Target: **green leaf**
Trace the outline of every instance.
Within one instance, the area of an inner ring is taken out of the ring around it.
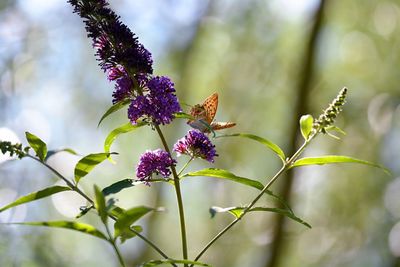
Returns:
[[[108,216],[106,206],[105,198],[102,192],[98,186],[96,185],[94,185],[95,197],[95,207],[103,223],[107,223]]]
[[[191,172],[190,172],[183,175],[182,178],[185,177],[206,176],[206,177],[226,179],[235,182],[255,188],[259,190],[263,190],[264,186],[263,184],[255,180],[253,180],[243,177],[236,176],[236,175],[226,170],[220,169],[211,168],[207,168],[199,171]],[[280,197],[276,195],[271,191],[270,190],[266,190],[265,194],[267,194],[279,201],[282,204],[289,209],[291,209],[290,208],[286,202]]]
[[[26,138],[29,144],[35,152],[37,157],[42,161],[46,158],[47,152],[47,146],[41,139],[34,135],[28,132],[25,132],[26,136]]]
[[[26,203],[34,201],[39,199],[44,198],[57,193],[65,191],[72,190],[68,187],[62,186],[54,186],[39,191],[28,194],[19,198],[15,201],[1,208],[0,209],[0,213],[12,207],[13,207]]]
[[[174,116],[176,118],[186,119],[191,120],[195,120],[196,118],[189,114],[182,112],[177,112],[179,113],[175,113]]]
[[[217,178],[225,179],[233,181],[242,184],[261,190],[262,190],[264,186],[260,182],[246,178],[237,176],[230,172],[226,170],[220,169],[211,168],[207,168],[199,171],[191,172],[188,173],[183,175],[183,177],[194,176],[203,176]]]
[[[46,155],[45,161],[46,161],[52,156],[60,152],[67,152],[73,155],[78,155],[78,153],[72,149],[68,148],[62,148],[64,149],[49,150],[47,153],[47,157]]]
[[[93,168],[105,160],[111,154],[116,154],[114,153],[98,153],[96,154],[90,154],[84,157],[76,164],[74,172],[75,178],[76,183],[78,183],[80,179],[87,175]]]
[[[309,135],[311,132],[313,125],[314,120],[312,116],[308,114],[307,115],[303,115],[300,119],[300,125],[301,133],[304,139],[307,140],[308,140]]]
[[[101,118],[98,124],[98,128],[99,127],[103,120],[113,113],[121,109],[130,103],[130,100],[128,99],[119,102],[111,106],[104,114]]]
[[[144,122],[139,122],[135,125],[133,125],[129,122],[115,129],[110,132],[105,140],[104,145],[104,149],[105,153],[109,153],[110,152],[110,148],[112,144],[116,139],[119,135],[130,132],[139,128],[147,124]],[[112,161],[111,157],[108,158]]]
[[[296,167],[310,165],[320,165],[338,163],[356,163],[370,166],[378,168],[383,170],[386,174],[391,175],[389,170],[382,166],[368,161],[362,160],[359,159],[346,156],[332,155],[325,155],[327,156],[313,157],[308,157],[302,158],[294,162],[291,166],[291,168]]]
[[[71,221],[52,221],[48,222],[31,222],[9,223],[4,223],[7,224],[23,225],[36,226],[43,226],[48,227],[63,228],[72,230],[77,231],[91,235],[102,239],[107,240],[106,236],[101,232],[98,230],[93,226],[88,224],[75,222]]]
[[[136,234],[132,232],[130,228],[132,224],[145,215],[149,212],[154,210],[155,209],[143,206],[138,206],[125,211],[121,214],[119,215],[117,220],[115,224],[114,225],[114,234],[115,238],[120,237],[121,237],[121,242],[123,242],[127,239],[134,237]]]
[[[286,157],[283,151],[279,146],[272,142],[268,140],[258,136],[252,134],[240,133],[235,133],[237,134],[221,135],[215,138],[226,137],[241,137],[251,139],[260,143],[267,147],[267,148],[271,150],[278,155],[283,162],[284,162]]]
[[[125,179],[114,183],[109,186],[105,187],[102,191],[105,197],[106,196],[111,194],[115,194],[126,188],[132,187],[136,185],[132,183],[135,181],[132,179]]]
[[[144,267],[148,267],[157,266],[165,264],[172,264],[172,263],[185,265],[193,265],[211,267],[211,265],[210,265],[196,261],[184,260],[168,259],[164,259],[162,260],[153,260],[145,263],[140,266]]]
[[[326,131],[335,131],[343,135],[346,135],[346,132],[340,128],[336,126],[332,125],[325,128]]]
[[[277,213],[287,217],[309,228],[311,228],[310,224],[309,224],[293,214],[290,210],[276,208],[260,207],[253,207],[247,212],[263,211]],[[221,213],[228,212],[230,213],[237,218],[242,215],[243,211],[246,207],[233,207],[223,208],[214,206],[210,208],[210,212],[212,217],[214,217],[216,213]]]

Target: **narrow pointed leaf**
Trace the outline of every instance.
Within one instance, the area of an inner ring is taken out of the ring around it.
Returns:
[[[115,238],[120,237],[123,243],[126,239],[131,238],[136,235],[132,232],[130,228],[132,224],[145,215],[149,212],[154,210],[155,209],[143,206],[138,206],[140,207],[135,207],[125,211],[123,213],[118,216],[118,219],[114,225],[114,234]]]
[[[314,120],[312,116],[308,114],[307,115],[303,115],[300,119],[300,127],[301,133],[304,139],[307,140],[308,140],[309,135],[311,132],[313,126],[313,122]]]
[[[103,223],[106,223],[108,218],[108,216],[106,206],[105,198],[99,187],[96,185],[94,185],[95,197],[95,207]]]
[[[80,179],[87,175],[92,169],[102,162],[108,157],[110,153],[99,153],[95,154],[90,154],[84,157],[76,164],[74,172],[75,176],[75,181],[78,183]]]
[[[258,142],[262,144],[279,156],[282,161],[285,161],[285,155],[283,151],[279,146],[272,142],[264,138],[260,137],[256,135],[244,133],[235,133],[237,134],[221,135],[216,138],[225,137],[241,137],[250,139]]]
[[[135,125],[133,125],[129,122],[111,131],[106,138],[104,144],[104,151],[105,153],[109,153],[110,152],[110,148],[113,143],[119,135],[130,132],[139,128],[147,124],[144,122],[139,122]],[[109,158],[111,160],[112,160],[110,156]]]
[[[123,100],[125,101],[121,101],[111,106],[104,114],[101,118],[98,124],[98,128],[99,127],[103,120],[108,117],[108,116],[121,109],[130,103],[130,100]]]
[[[263,186],[260,182],[246,178],[237,176],[230,172],[226,170],[220,169],[211,168],[207,168],[199,171],[192,172],[186,173],[188,174],[183,175],[183,177],[194,176],[203,176],[217,178],[225,179],[229,180],[249,186],[257,189],[262,190]]]
[[[57,193],[65,191],[72,190],[68,187],[62,186],[54,186],[52,187],[46,188],[42,190],[28,194],[19,198],[15,201],[1,208],[0,209],[0,213],[10,208],[26,203],[34,201],[39,199],[44,198]]]
[[[115,194],[126,188],[132,187],[136,185],[132,183],[135,181],[132,179],[125,179],[120,181],[119,181],[110,185],[110,186],[105,187],[102,191],[105,197],[106,196],[111,194]]]
[[[77,231],[91,235],[102,239],[107,240],[106,236],[101,232],[93,226],[88,224],[75,222],[71,221],[50,221],[48,222],[31,222],[9,223],[5,223],[8,224],[22,225],[37,226],[41,226],[59,228],[69,229],[72,230]]]
[[[362,160],[355,158],[346,156],[330,155],[326,155],[328,156],[312,157],[308,157],[302,158],[294,162],[291,168],[296,167],[310,165],[322,165],[326,164],[343,163],[356,163],[370,166],[375,167],[381,169],[390,176],[390,171],[384,167],[378,164],[373,163],[368,161]]]
[[[47,145],[38,137],[28,132],[25,132],[26,136],[26,138],[29,144],[35,152],[37,157],[42,161],[46,158],[47,152]]]
[[[46,155],[45,161],[46,161],[52,156],[60,152],[67,152],[73,155],[78,155],[78,153],[72,149],[68,148],[62,148],[64,149],[49,150],[47,153],[47,157]]]
[[[191,172],[190,172],[183,175],[182,178],[187,177],[203,176],[207,177],[225,179],[245,185],[261,190],[264,188],[264,185],[258,181],[243,177],[236,176],[236,175],[226,170],[220,169],[211,168],[207,168],[199,171]],[[265,194],[269,195],[274,198],[290,210],[290,208],[286,202],[280,197],[276,195],[271,191],[270,190],[266,190]]]
[[[247,212],[263,211],[277,213],[287,217],[311,229],[311,225],[306,222],[293,214],[291,211],[284,209],[275,208],[261,207],[253,207]],[[213,217],[214,217],[216,213],[221,213],[228,212],[230,213],[237,218],[242,214],[245,207],[233,207],[223,208],[214,206],[210,208],[210,212],[212,216]]]
[[[174,264],[186,265],[190,265],[211,267],[211,265],[210,265],[196,261],[184,260],[168,259],[164,259],[162,260],[153,260],[145,263],[140,266],[145,267],[150,267],[162,265],[176,263]]]

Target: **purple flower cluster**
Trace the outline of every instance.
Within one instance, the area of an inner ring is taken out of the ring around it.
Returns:
[[[97,49],[96,54],[103,70],[111,74],[112,77],[114,72],[122,67],[131,74],[144,73],[152,74],[152,57],[150,53],[143,45],[139,43],[138,39],[130,29],[120,21],[120,17],[113,12],[108,6],[108,3],[104,0],[67,0],[74,8],[74,12],[83,18],[88,36],[93,40],[93,46]],[[108,78],[113,80],[116,78]]]
[[[168,124],[174,119],[174,113],[182,111],[175,93],[174,83],[168,77],[162,76],[157,76],[152,78],[148,81],[143,89],[143,95],[140,95],[133,99],[128,109],[128,116],[132,124],[136,123],[138,119],[142,118],[149,119],[156,124]]]
[[[219,155],[216,154],[215,146],[211,142],[207,136],[203,133],[197,130],[189,130],[189,132],[182,138],[177,141],[174,146],[173,150],[177,152],[178,156],[182,154],[188,155],[192,157],[197,157],[202,158],[210,162],[214,162],[214,157]]]
[[[128,117],[133,124],[136,124],[138,119],[144,119],[158,125],[170,123],[174,117],[173,114],[181,110],[175,91],[174,85],[168,77],[153,77],[152,57],[149,51],[145,49],[143,45],[139,43],[138,39],[111,9],[105,0],[67,0],[74,8],[74,12],[83,18],[88,36],[93,40],[93,46],[96,50],[96,55],[101,67],[107,74],[109,80],[115,82],[115,87],[112,95],[113,99],[113,104],[123,101],[130,100],[131,102],[128,112]]]
[[[171,173],[170,167],[176,164],[176,161],[170,157],[169,153],[160,149],[152,151],[149,150],[142,154],[140,158],[139,163],[136,170],[136,175],[139,180],[143,181],[148,182],[151,177],[154,173],[157,174],[161,174],[166,179]]]
[[[96,54],[100,67],[107,73],[109,81],[116,81],[115,88],[113,95],[113,104],[128,98],[133,94],[134,86],[133,79],[137,80],[138,76],[152,74],[153,72],[152,66],[153,62],[151,54],[143,45],[139,43],[138,38],[132,33],[128,27],[121,22],[119,17],[108,7],[108,3],[104,0],[67,0],[74,8],[74,12],[83,18],[88,36],[93,40],[93,46],[96,50]]]

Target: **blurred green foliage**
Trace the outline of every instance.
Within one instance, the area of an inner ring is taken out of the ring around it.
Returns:
[[[320,136],[306,152],[307,156],[342,154],[384,164],[393,171],[392,179],[376,169],[355,165],[344,165],[300,168],[296,171],[290,202],[296,214],[311,224],[312,230],[288,220],[284,225],[283,248],[277,267],[351,266],[356,267],[399,266],[400,246],[400,181],[400,92],[399,88],[400,42],[400,0],[353,0],[349,1],[327,1],[314,58],[314,71],[309,88],[308,110],[316,117],[343,86],[349,87],[348,102],[336,123],[348,133],[340,141]],[[246,132],[269,138],[286,150],[290,143],[288,133],[292,127],[293,105],[297,96],[299,74],[305,67],[302,61],[312,22],[312,15],[319,1],[315,0],[291,1],[154,1],[112,1],[111,5],[155,56],[155,73],[173,77],[180,100],[191,105],[196,104],[215,91],[221,96],[217,118],[221,121],[235,121],[238,125],[225,133]],[[25,130],[37,134],[52,148],[70,147],[82,154],[100,152],[108,132],[127,121],[123,111],[97,126],[100,117],[111,104],[112,87],[97,66],[82,23],[65,1],[7,1],[0,4],[0,129],[11,129],[22,141]],[[0,226],[0,266],[117,266],[112,249],[90,237],[63,230],[8,226]],[[186,210],[190,255],[194,256],[232,218],[223,214],[211,220],[207,209],[212,206],[239,206],[249,202],[256,192],[225,181],[218,181],[207,178],[193,178],[183,182],[183,194]],[[202,261],[217,266],[242,266],[267,267],[270,258],[272,234],[275,230],[273,216],[269,214],[253,213],[207,251]],[[118,204],[126,208],[139,205],[165,206],[168,212],[156,213],[141,221],[146,235],[157,242],[171,255],[180,255],[178,218],[173,187],[155,184],[150,187],[135,186],[117,194]],[[111,149],[121,154],[113,157],[117,165],[103,163],[80,183],[90,193],[94,183],[103,188],[121,179],[133,177],[135,165],[141,152],[161,146],[156,135],[144,126],[136,131],[120,136]],[[237,175],[253,178],[265,184],[266,178],[275,172],[281,162],[277,157],[252,141],[222,138],[214,140],[219,156],[214,167],[228,169]],[[20,196],[54,184],[56,179],[32,162],[4,162],[0,169],[0,205],[11,201]],[[64,198],[43,200],[0,214],[0,222],[62,220],[69,214],[58,209],[70,209],[69,217],[78,214],[82,201],[62,192]],[[132,266],[157,255],[138,239],[131,239],[122,246],[122,252]],[[79,157],[61,153],[53,158],[52,165],[73,178],[73,167]],[[177,120],[165,129],[170,144],[183,135],[189,127],[182,120]],[[83,220],[102,228],[95,216],[89,215]],[[204,162],[196,162],[190,168],[213,167]],[[272,204],[266,197],[261,204]]]

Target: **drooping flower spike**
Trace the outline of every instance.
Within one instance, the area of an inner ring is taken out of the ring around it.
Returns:
[[[188,156],[205,159],[210,162],[214,162],[214,157],[218,156],[216,152],[215,147],[211,142],[207,135],[202,132],[198,130],[189,130],[189,132],[182,138],[178,140],[175,144],[173,149],[179,156],[183,154],[190,155]]]

